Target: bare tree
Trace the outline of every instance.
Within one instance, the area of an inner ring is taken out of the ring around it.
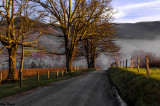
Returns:
[[[140,60],[139,61],[140,67],[146,67],[146,60],[145,62],[146,55],[148,57],[149,61],[149,66],[152,67],[159,67],[160,65],[160,58],[156,56],[156,54],[151,52],[147,52],[143,50],[136,50],[132,52],[132,56],[134,63],[134,64],[137,68],[137,58],[138,56]]]
[[[52,21],[51,25],[55,26],[61,29],[63,33],[64,42],[66,58],[66,67],[68,71],[71,71],[72,69],[72,64],[74,53],[76,46],[80,40],[81,41],[85,36],[88,28],[93,23],[103,17],[105,17],[110,14],[110,4],[111,0],[75,0],[77,1],[71,0],[55,0],[57,1],[51,0],[31,0],[40,4],[44,7],[49,14],[49,16],[52,20]]]
[[[0,40],[3,45],[3,46],[0,50],[1,53],[2,51],[2,50],[6,48],[8,50],[9,58],[9,69],[8,80],[17,80],[18,78],[18,73],[16,70],[16,59],[17,55],[16,51],[17,51],[19,45],[22,45],[24,47],[33,47],[36,43],[38,40],[39,36],[31,39],[28,39],[30,37],[29,34],[35,32],[35,30],[31,30],[31,25],[32,27],[32,28],[36,26],[33,26],[37,20],[36,21],[32,20],[29,20],[29,17],[25,17],[29,14],[26,13],[28,12],[23,10],[25,9],[27,10],[29,6],[28,5],[28,0],[2,0],[4,1],[0,2],[0,11],[1,23],[0,28],[1,26]],[[24,39],[27,39],[27,40],[24,41]]]
[[[102,53],[110,53],[117,52],[119,49],[120,48],[113,43],[115,42],[112,42],[113,37],[114,39],[113,33],[114,35],[115,30],[114,26],[108,21],[105,20],[105,21],[102,22],[102,21],[97,22],[92,25],[88,30],[86,34],[86,39],[82,40],[80,44],[82,44],[76,49],[78,49],[76,53],[76,58],[80,56],[82,56],[86,57],[88,65],[88,68],[95,68],[95,62],[97,57]],[[94,35],[90,36],[91,33]],[[89,36],[87,36],[88,34]],[[109,21],[109,18],[108,19]]]

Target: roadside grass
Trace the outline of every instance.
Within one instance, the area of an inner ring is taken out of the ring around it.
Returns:
[[[59,74],[58,78],[56,78],[56,73],[50,73],[49,77],[49,81],[48,79],[48,75],[46,74],[39,75],[39,82],[37,82],[37,76],[32,76],[23,78],[23,86],[21,89],[19,82],[7,84],[1,84],[0,87],[0,98],[4,98],[4,97],[8,96],[22,92],[23,92],[36,88],[40,86],[44,86],[57,81],[62,80],[68,79],[74,77],[81,75],[84,71],[85,72],[96,70],[94,69],[84,69],[86,70],[81,70],[67,73],[67,75],[65,75],[65,72],[62,78],[62,74],[60,71]]]
[[[160,69],[156,68],[151,68],[150,71],[150,76],[147,76],[146,74],[146,70],[145,68],[141,68],[140,71],[140,73],[138,73],[137,69],[135,69],[131,71],[130,69],[115,68],[111,68],[107,71],[109,71],[109,77],[112,83],[115,85],[119,92],[121,96],[126,102],[129,106],[160,106]]]
[[[150,68],[150,76],[149,77],[160,80],[160,68]],[[143,74],[143,75],[147,76],[146,72],[146,68],[140,68],[139,74]],[[128,70],[133,72],[138,73],[138,72],[137,68],[135,68],[132,70],[130,70],[130,67]]]

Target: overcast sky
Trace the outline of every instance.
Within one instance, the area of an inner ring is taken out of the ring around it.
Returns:
[[[114,15],[115,19],[114,22],[125,23],[132,23],[144,21],[160,21],[160,0],[113,0],[112,4],[114,9],[115,9],[114,11],[118,12]]]

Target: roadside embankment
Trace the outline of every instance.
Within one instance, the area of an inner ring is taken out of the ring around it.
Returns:
[[[146,74],[136,72],[135,70],[128,70],[119,68],[115,68],[113,67],[109,69],[108,68],[109,73],[110,74],[108,74],[111,81],[117,89],[122,98],[124,99],[129,106],[160,106],[160,81],[157,77],[157,75],[160,75],[160,70],[155,71],[155,69],[150,69],[150,73],[154,73],[149,76],[144,75]],[[143,69],[141,69],[141,71],[146,71]]]

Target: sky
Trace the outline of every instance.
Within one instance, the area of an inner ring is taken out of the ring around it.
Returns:
[[[114,15],[114,22],[121,23],[133,23],[145,21],[160,21],[160,0],[113,0],[112,3],[112,5],[114,9],[115,14]]]

